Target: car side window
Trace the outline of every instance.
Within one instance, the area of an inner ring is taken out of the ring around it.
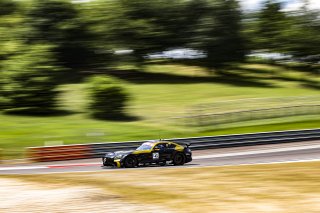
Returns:
[[[168,146],[168,148],[173,149],[177,146],[176,145],[172,143],[169,143]]]
[[[163,150],[165,148],[165,144],[159,144],[155,146],[154,149],[158,149]]]

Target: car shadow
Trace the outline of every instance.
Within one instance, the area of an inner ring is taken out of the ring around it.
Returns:
[[[188,164],[180,165],[167,164],[163,166],[162,166],[154,164],[150,165],[146,165],[144,166],[142,165],[137,167],[131,168],[120,168],[108,166],[101,166],[102,169],[109,170],[117,170],[121,169],[119,170],[128,169],[134,169],[151,168],[175,168],[173,167],[178,168],[189,167],[200,166],[200,164],[192,163],[186,163]]]

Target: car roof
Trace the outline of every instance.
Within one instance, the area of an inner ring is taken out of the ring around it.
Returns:
[[[160,143],[169,143],[167,144],[171,143],[173,144],[180,145],[178,143],[171,141],[164,141],[160,140],[157,140],[153,141],[148,141],[142,144],[148,144],[153,146]]]
[[[152,141],[147,141],[142,144],[147,144],[154,145],[160,143],[175,143],[171,141],[167,141],[155,140],[150,140]]]

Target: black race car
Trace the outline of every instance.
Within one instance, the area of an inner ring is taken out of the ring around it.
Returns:
[[[192,161],[192,153],[189,147],[189,144],[179,144],[174,142],[166,141],[151,141],[144,143],[139,147],[135,150],[129,151],[123,151],[109,152],[102,158],[103,166],[122,167],[131,168],[140,166],[144,166],[152,164],[156,164],[164,166],[168,162],[174,165],[182,165]]]

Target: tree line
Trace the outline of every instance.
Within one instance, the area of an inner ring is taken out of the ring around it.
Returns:
[[[110,67],[118,61],[133,63],[139,66],[146,62],[148,54],[174,48],[184,47],[197,49],[205,52],[207,57],[201,59],[202,64],[210,68],[218,70],[233,63],[244,61],[246,54],[253,50],[260,50],[285,53],[301,58],[306,57],[313,57],[319,55],[320,37],[320,24],[318,12],[308,9],[306,0],[302,8],[294,12],[285,12],[278,1],[266,0],[260,12],[244,13],[236,0],[113,0],[106,1],[98,0],[81,4],[76,4],[66,0],[36,0],[22,1],[0,0],[0,105],[3,110],[24,109],[28,111],[46,111],[56,108],[57,99],[57,86],[69,78],[80,75],[81,71],[104,70]],[[113,54],[115,50],[132,49],[132,54],[127,57],[120,57]],[[97,91],[101,91],[103,82],[111,84],[110,79],[102,80],[92,79]],[[111,94],[127,97],[124,92],[119,90],[119,86],[111,86],[105,88],[113,88]],[[101,111],[95,114],[104,114],[98,106],[104,103],[92,104]],[[98,103],[99,98],[95,98],[93,102]],[[128,98],[122,98],[123,103]],[[111,104],[106,100],[105,105]],[[112,100],[112,97],[104,98]]]

